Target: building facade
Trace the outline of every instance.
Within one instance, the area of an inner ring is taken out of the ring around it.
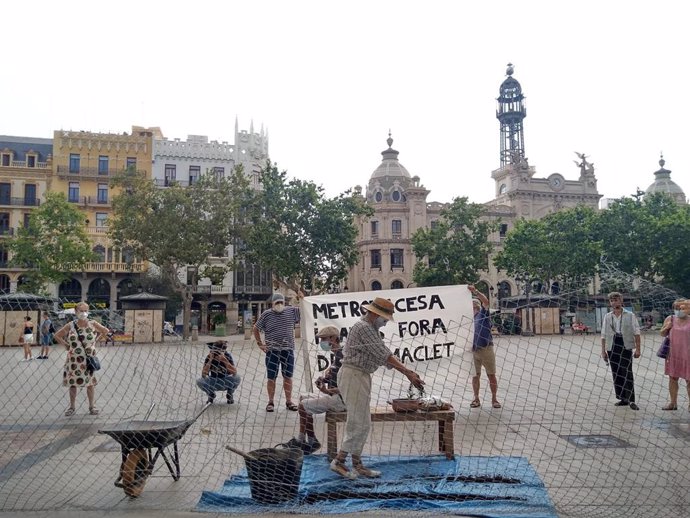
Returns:
[[[18,228],[28,226],[32,210],[39,206],[50,186],[52,173],[52,163],[53,143],[52,139],[24,137],[0,136],[0,292],[15,292],[22,281],[23,269],[11,268],[9,252],[3,242],[16,234]]]
[[[263,128],[256,134],[252,121],[249,131],[240,129],[236,118],[233,143],[212,141],[203,135],[189,135],[185,141],[178,138],[170,140],[160,134],[154,135],[152,177],[157,186],[164,188],[174,184],[184,186],[193,185],[201,176],[210,174],[220,178],[228,177],[237,166],[241,166],[253,189],[260,189],[260,171],[268,159],[268,136]],[[265,300],[272,292],[270,276],[258,268],[241,264],[237,271],[226,273],[221,282],[214,283],[210,278],[200,278],[194,288],[191,325],[196,326],[203,334],[213,329],[214,322],[225,321],[235,324],[242,313],[253,301]],[[229,247],[208,260],[208,266],[224,265],[232,258],[233,248]],[[180,277],[190,283],[196,277],[189,267],[187,272],[180,272]]]
[[[74,274],[71,278],[55,288],[55,295],[64,300],[76,302],[82,299],[97,307],[117,309],[119,295],[129,294],[138,284],[137,279],[146,269],[146,264],[133,254],[131,250],[116,248],[107,236],[108,222],[112,209],[112,198],[116,193],[111,180],[126,169],[134,170],[146,178],[152,178],[152,146],[154,134],[161,133],[157,128],[150,129],[133,127],[131,134],[98,133],[83,131],[67,131],[59,130],[54,132],[51,191],[64,193],[69,201],[85,213],[87,220],[87,232],[92,241],[97,260],[86,265],[82,271]]]
[[[372,174],[367,185],[365,194],[367,204],[374,209],[374,216],[366,218],[360,216],[356,222],[358,229],[357,245],[359,253],[359,261],[349,272],[346,286],[353,291],[362,291],[407,288],[413,284],[412,278],[416,259],[412,249],[411,237],[419,228],[428,228],[439,217],[443,204],[435,202],[426,202],[430,192],[421,184],[418,176],[412,176],[398,160],[399,152],[392,148],[393,140],[390,135],[387,140],[388,148],[382,152],[382,162]],[[361,186],[354,189],[361,194]]]

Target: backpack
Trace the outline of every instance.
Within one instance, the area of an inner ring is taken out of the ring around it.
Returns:
[[[56,332],[52,322],[52,320],[49,326],[48,331],[48,332],[52,334]]]

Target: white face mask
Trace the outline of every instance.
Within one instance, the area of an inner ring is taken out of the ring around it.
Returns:
[[[282,303],[277,303],[273,305],[273,310],[278,313],[281,313],[284,309],[284,304]]]
[[[386,319],[383,317],[379,316],[379,318],[378,316],[374,322],[374,325],[377,330],[383,327],[387,324],[387,319]]]
[[[331,344],[329,340],[324,339],[322,340],[321,340],[319,344],[321,349],[325,351],[331,351]]]
[[[674,312],[676,317],[679,318],[686,318],[687,314],[686,311],[682,310],[675,310]]]
[[[76,316],[78,320],[86,320],[88,317],[88,312],[82,311],[80,311],[76,313]]]

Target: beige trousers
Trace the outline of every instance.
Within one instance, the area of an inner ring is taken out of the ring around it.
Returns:
[[[338,387],[347,408],[347,417],[344,436],[340,450],[353,455],[361,455],[363,449],[368,437],[371,426],[370,402],[371,394],[371,375],[351,366],[343,365],[338,373]]]

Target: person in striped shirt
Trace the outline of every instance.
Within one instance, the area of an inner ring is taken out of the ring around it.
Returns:
[[[276,383],[279,371],[282,376],[287,410],[297,411],[298,407],[292,400],[292,380],[294,368],[294,326],[300,322],[300,312],[298,307],[286,306],[284,296],[277,292],[272,298],[272,308],[263,312],[258,319],[253,329],[253,333],[258,346],[266,355],[265,362],[267,373],[267,383],[268,403],[266,407],[266,412],[273,412],[275,407],[274,402]],[[261,332],[265,333],[262,340]]]

